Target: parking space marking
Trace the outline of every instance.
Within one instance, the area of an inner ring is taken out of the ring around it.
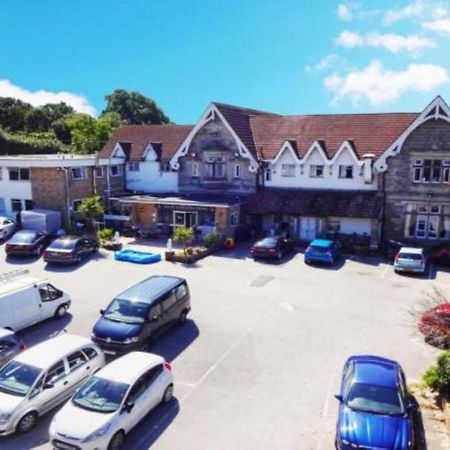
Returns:
[[[238,338],[222,355],[202,376],[194,385],[191,390],[190,390],[180,399],[180,403],[184,401],[189,397],[191,393],[195,391],[205,380],[226,358],[247,336],[251,330],[249,329]]]
[[[194,387],[197,385],[194,383],[188,382],[184,382],[176,381],[175,384],[177,385],[189,387]]]
[[[322,410],[322,417],[326,417],[328,414],[329,407],[330,403],[330,399],[332,395],[332,393],[331,393],[334,380],[334,376],[332,375],[331,375],[328,381],[324,406]]]
[[[386,267],[383,271],[380,277],[383,278],[384,278],[384,277],[390,268],[391,267],[388,263],[388,265],[386,265]]]

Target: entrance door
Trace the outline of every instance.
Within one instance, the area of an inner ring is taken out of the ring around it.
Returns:
[[[173,222],[175,226],[193,227],[198,224],[197,223],[197,214],[196,212],[174,211]]]
[[[300,220],[300,232],[299,236],[301,240],[309,241],[314,239],[316,238],[317,226],[317,219],[314,217],[301,217]]]

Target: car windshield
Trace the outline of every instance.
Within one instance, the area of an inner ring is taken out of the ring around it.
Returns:
[[[318,246],[312,245],[311,247],[310,245],[310,250],[314,253],[322,254],[327,253],[331,250],[330,249],[329,247]]]
[[[73,239],[56,239],[51,245],[49,249],[53,250],[62,249],[73,249],[77,241]]]
[[[120,406],[124,398],[129,387],[127,384],[113,381],[94,376],[87,381],[78,391],[72,399],[72,403],[84,409],[96,411],[102,413],[111,413],[116,411]]]
[[[143,323],[148,316],[149,312],[149,305],[143,303],[120,299],[114,299],[107,308],[104,313],[104,317],[113,320],[130,323]]]
[[[381,414],[394,415],[400,415],[404,413],[403,406],[400,397],[399,392],[395,389],[382,386],[377,386],[359,383],[354,383],[349,392],[346,402],[347,406],[353,409]]]
[[[276,244],[277,240],[274,238],[265,238],[257,243],[256,245],[262,247],[274,247]]]
[[[399,256],[400,259],[414,260],[415,261],[422,260],[422,256],[421,254],[411,253],[400,253]]]
[[[0,392],[4,392],[10,394],[20,396],[26,396],[32,387],[42,370],[39,368],[15,361],[11,361],[0,370]]]
[[[14,234],[11,238],[9,242],[13,244],[24,243],[32,243],[36,240],[37,234],[35,233],[23,233],[19,232],[19,233]]]

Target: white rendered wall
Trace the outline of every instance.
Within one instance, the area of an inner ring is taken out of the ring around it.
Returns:
[[[178,172],[167,172],[161,171],[161,166],[159,162],[155,161],[143,161],[139,163],[140,171],[129,171],[127,166],[126,173],[126,187],[130,190],[140,192],[151,193],[174,192],[178,191]]]
[[[366,235],[371,236],[371,219],[353,218],[334,217],[330,217],[329,220],[336,220],[340,222],[340,232],[344,234],[351,234]]]
[[[0,212],[0,216],[7,216],[15,219],[17,213],[12,211],[11,206],[11,199],[18,199],[22,200],[22,206],[24,209],[24,200],[32,200],[31,182],[29,180],[25,181],[19,181],[9,180],[9,174],[7,168],[0,166],[1,173],[0,186],[0,198],[4,199],[5,210]]]
[[[303,160],[299,160],[294,154],[287,150],[285,150],[274,164],[269,164],[269,169],[271,169],[271,180],[264,183],[268,187],[319,189],[354,190],[377,190],[376,177],[373,177],[373,182],[369,184],[364,183],[363,171],[361,165],[362,161],[357,161],[355,157],[350,150],[343,150],[333,162],[324,157],[320,151],[315,149]],[[349,179],[339,178],[339,165],[353,165],[353,178]],[[324,165],[324,171],[323,177],[319,178],[310,177],[310,165]],[[295,177],[282,177],[282,164],[295,164]]]

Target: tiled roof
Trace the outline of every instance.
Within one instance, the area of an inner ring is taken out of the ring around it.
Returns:
[[[384,113],[382,114],[352,114],[330,115],[278,116],[251,115],[250,122],[256,148],[259,156],[264,159],[273,159],[279,151],[284,141],[288,140],[296,142],[296,150],[299,156],[304,156],[315,140],[322,141],[328,157],[332,158],[345,139],[351,141],[355,151],[359,157],[366,153],[372,153],[377,156],[384,152],[417,117],[418,113]]]
[[[276,189],[266,188],[248,197],[248,212],[253,213],[265,214],[276,213],[320,217],[335,216],[340,217],[363,218],[379,218],[382,206],[382,197],[376,192],[356,191],[318,190]]]
[[[157,148],[157,152],[160,152],[160,160],[167,161],[174,155],[178,148],[194,126],[170,125],[125,125],[120,127],[108,141],[100,152],[100,158],[106,158],[111,156],[116,143],[125,143],[127,148],[131,145],[131,150],[129,156],[130,161],[137,161],[141,160],[144,151],[149,143],[153,143]]]
[[[267,112],[245,108],[214,102],[214,104],[225,119],[233,129],[247,149],[256,157],[256,149],[250,121],[250,117],[267,116],[269,119],[277,116],[275,114]]]

